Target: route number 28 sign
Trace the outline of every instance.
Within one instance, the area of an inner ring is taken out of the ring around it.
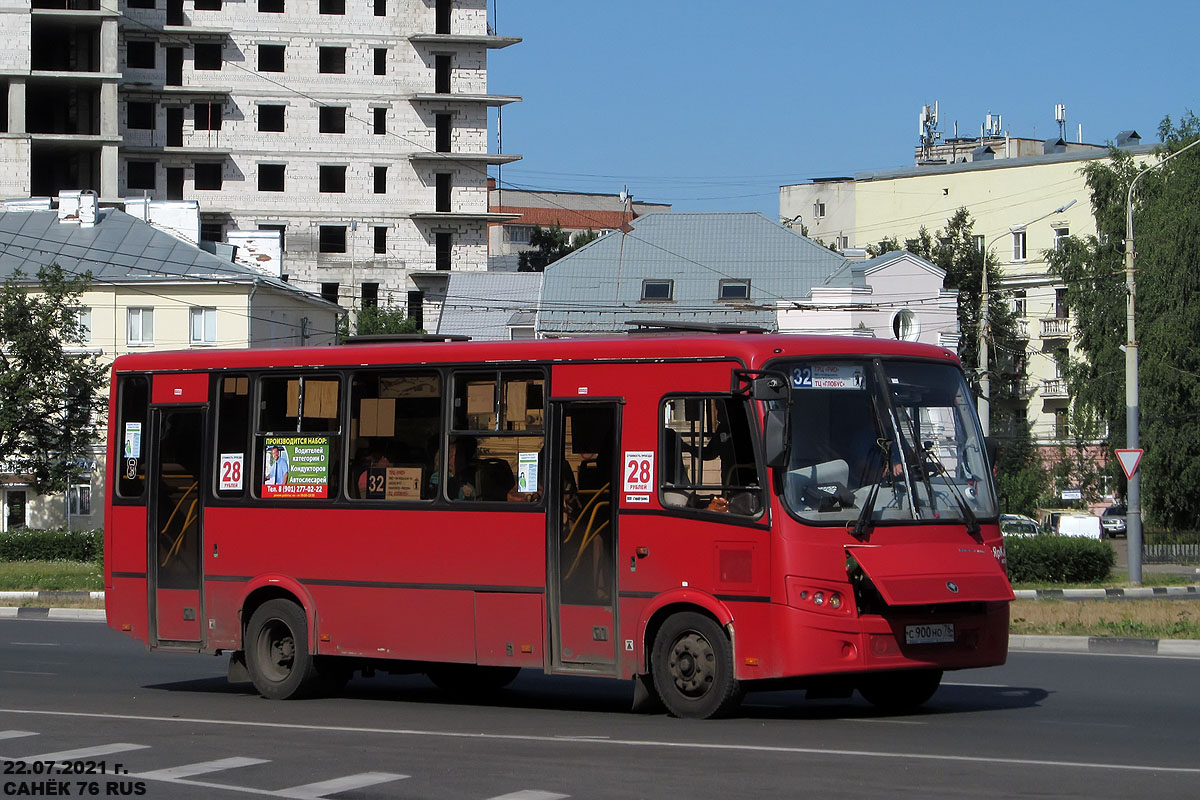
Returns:
[[[652,491],[654,468],[654,451],[626,451],[623,459],[624,493],[643,493]]]

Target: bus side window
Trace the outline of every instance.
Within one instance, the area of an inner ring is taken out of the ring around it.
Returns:
[[[341,472],[341,397],[339,376],[332,374],[271,376],[260,377],[258,388],[259,402],[255,440],[254,475],[255,495],[264,499],[299,500],[338,498]]]
[[[146,451],[149,396],[149,380],[143,375],[129,375],[119,377],[118,394],[118,412],[117,431],[119,452],[114,466],[117,472],[116,493],[120,498],[139,498],[144,496],[146,469],[149,455]]]
[[[434,371],[362,371],[354,374],[351,382],[349,451],[350,465],[347,494],[351,499],[370,500],[412,501],[433,498],[431,478],[436,446],[441,436],[441,377]]]
[[[729,396],[711,397],[670,397],[663,404],[660,467],[661,500],[665,506],[750,516],[758,515],[762,507],[762,485],[755,451],[747,401]]]
[[[247,483],[246,472],[251,462],[247,452],[250,441],[250,408],[249,377],[244,375],[218,376],[218,404],[216,418],[217,425],[216,440],[218,463],[218,471],[215,476],[217,496],[230,499],[243,497]]]

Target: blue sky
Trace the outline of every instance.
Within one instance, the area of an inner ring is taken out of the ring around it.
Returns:
[[[636,199],[672,203],[677,211],[755,210],[777,217],[779,185],[872,169],[912,166],[920,106],[939,101],[942,133],[977,134],[987,112],[999,113],[1012,136],[1044,139],[1058,134],[1053,106],[1066,104],[1068,140],[1076,140],[1081,122],[1085,142],[1105,142],[1131,127],[1152,143],[1162,116],[1200,110],[1199,4],[1191,2],[1083,3],[1008,2],[973,6],[895,2],[780,0],[605,0],[487,0],[500,34],[524,37],[522,43],[489,53],[489,91],[524,97],[503,110],[503,151],[524,154],[523,160],[503,168],[504,183],[524,188],[617,193],[626,185]],[[496,151],[495,111],[489,149]]]

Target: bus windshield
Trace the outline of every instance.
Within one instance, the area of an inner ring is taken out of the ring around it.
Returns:
[[[979,518],[995,518],[996,504],[981,431],[962,372],[951,365],[940,363],[845,359],[841,360],[794,362],[787,365],[792,398],[790,460],[783,494],[790,509],[804,519],[818,523],[967,522],[969,527]]]

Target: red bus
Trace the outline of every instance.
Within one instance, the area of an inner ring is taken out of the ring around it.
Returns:
[[[818,696],[862,695],[877,706],[913,708],[933,696],[944,671],[1002,664],[1007,656],[1009,585],[988,454],[957,356],[941,348],[885,340],[744,333],[739,335],[657,335],[514,342],[394,342],[319,348],[130,354],[114,362],[109,435],[105,579],[108,624],[157,650],[230,654],[230,680],[251,680],[263,696],[280,699],[337,689],[358,671],[423,672],[444,688],[478,692],[503,687],[523,668],[634,680],[635,706],[702,718],[730,713],[746,690],[795,686]]]

